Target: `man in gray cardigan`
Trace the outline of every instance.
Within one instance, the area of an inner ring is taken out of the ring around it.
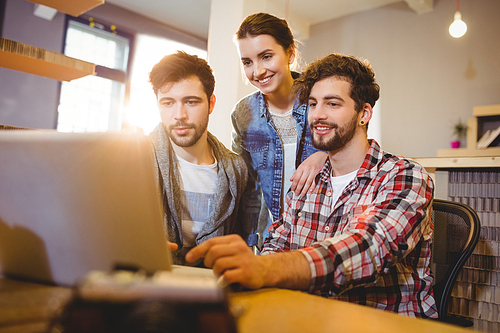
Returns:
[[[158,181],[161,190],[165,214],[164,221],[170,243],[177,244],[178,249],[172,252],[174,264],[186,265],[184,256],[190,249],[208,239],[213,237],[236,233],[249,240],[249,245],[255,245],[255,230],[258,217],[248,214],[244,198],[244,193],[247,187],[248,171],[244,160],[238,155],[230,151],[213,135],[207,131],[209,115],[213,112],[216,99],[214,93],[215,80],[211,69],[206,61],[193,55],[179,51],[165,57],[153,67],[149,78],[156,96],[162,122],[150,134],[156,161]],[[203,265],[201,261],[189,265]]]

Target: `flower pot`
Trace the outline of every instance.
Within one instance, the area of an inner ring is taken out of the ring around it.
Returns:
[[[460,148],[460,141],[451,141],[451,143],[450,144],[452,149]]]

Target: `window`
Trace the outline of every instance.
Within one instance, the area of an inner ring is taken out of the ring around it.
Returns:
[[[94,22],[95,27],[89,26],[89,22],[76,18],[69,18],[64,54],[68,56],[91,62],[96,64],[96,75],[62,83],[60,102],[58,109],[58,121],[57,130],[64,132],[116,131],[125,130],[149,134],[160,121],[155,95],[149,82],[149,73],[154,65],[166,55],[181,50],[191,54],[195,54],[204,59],[207,59],[207,51],[162,37],[139,34],[134,36],[118,35],[104,29],[104,25]],[[134,43],[134,54],[129,56],[132,42]],[[128,66],[128,58],[134,58],[132,65]]]
[[[58,121],[57,130],[64,132],[74,132],[117,131],[121,130],[124,104],[130,42],[131,38],[124,37],[104,30],[102,25],[94,23],[95,27],[77,21],[69,18],[65,44],[65,55],[76,58],[96,64],[96,76],[89,76],[68,82],[63,82],[61,88],[60,103],[58,109]]]

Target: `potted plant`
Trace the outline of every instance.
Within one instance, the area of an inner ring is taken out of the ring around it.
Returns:
[[[460,142],[464,139],[466,138],[467,129],[467,125],[465,124],[460,120],[453,126],[453,135],[455,136],[455,140],[451,142],[451,148],[459,148],[460,146]]]

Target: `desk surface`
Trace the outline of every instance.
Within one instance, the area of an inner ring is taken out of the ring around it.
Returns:
[[[263,289],[256,291],[235,293],[230,295],[230,304],[239,315],[238,324],[238,333],[263,332],[331,332],[333,327],[336,333],[371,332],[379,332],[402,331],[410,333],[434,332],[449,333],[472,332],[469,330],[428,320],[410,318],[362,306],[324,298],[296,291],[277,289]],[[42,332],[46,327],[49,318],[53,317],[71,297],[71,290],[67,288],[49,286],[0,278],[0,332],[4,333],[31,332]]]
[[[257,291],[238,293],[231,296],[231,304],[243,307],[243,313],[238,320],[238,326],[239,332],[327,332],[344,333],[365,332],[376,333],[399,332],[412,333],[433,332],[448,333],[471,332],[470,330],[429,320],[411,318],[368,307],[325,298],[296,291],[277,289],[263,289]]]
[[[48,320],[56,315],[58,312],[71,297],[71,290],[67,288],[49,286],[33,283],[23,282],[0,277],[0,332],[5,333],[17,333],[44,332],[47,327]]]

